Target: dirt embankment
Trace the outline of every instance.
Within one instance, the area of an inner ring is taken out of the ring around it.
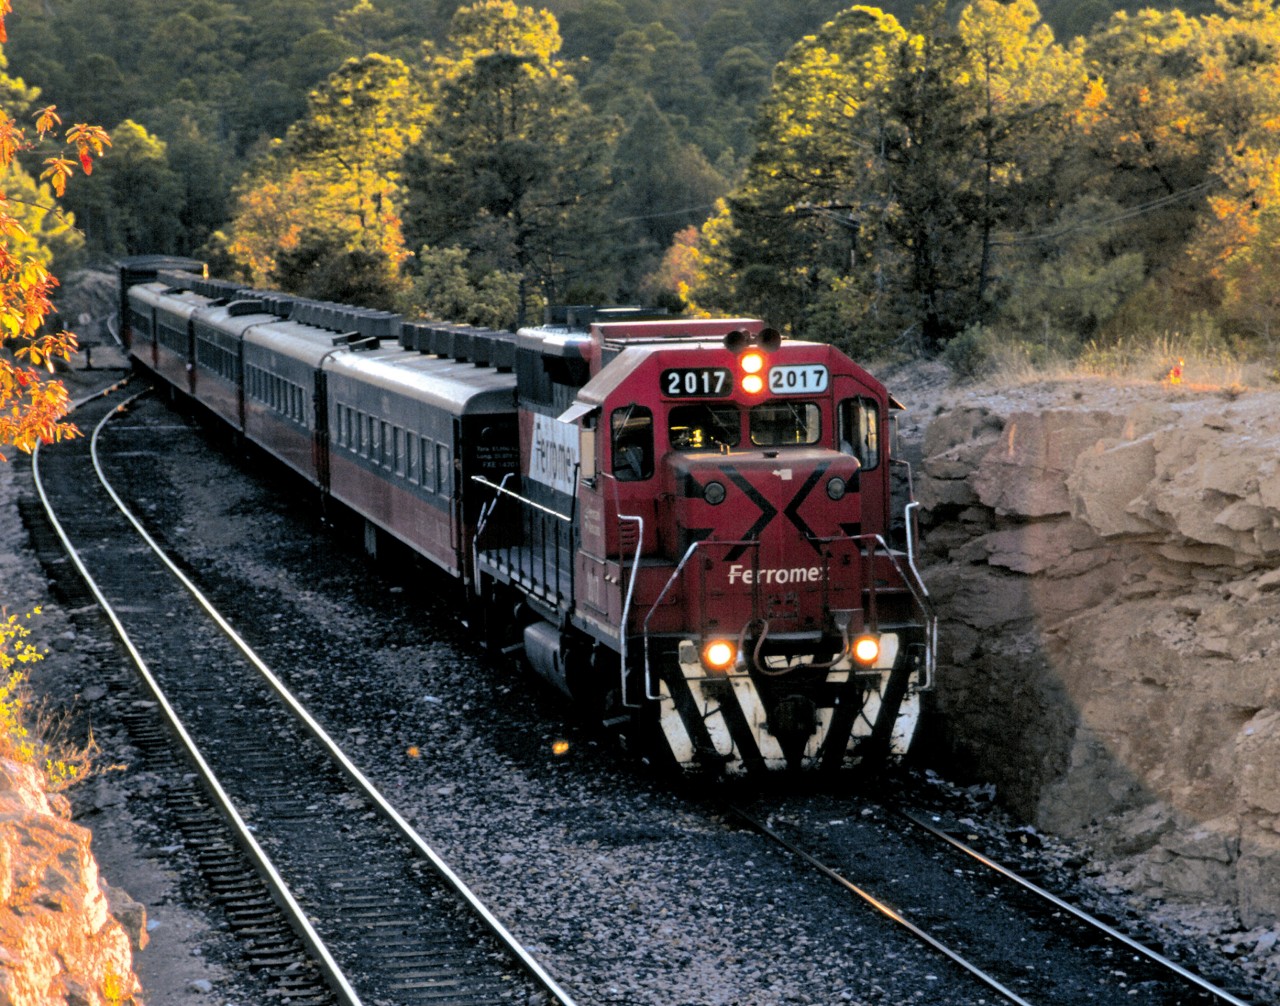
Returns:
[[[940,610],[942,747],[950,761],[976,780],[991,780],[1016,812],[1047,830],[1088,840],[1128,888],[1150,898],[1230,904],[1245,927],[1273,927],[1280,919],[1280,609],[1280,392],[1226,393],[1165,385],[1117,387],[1082,381],[1059,382],[992,394],[947,392],[948,404],[924,418],[919,492],[926,507],[926,578]]]

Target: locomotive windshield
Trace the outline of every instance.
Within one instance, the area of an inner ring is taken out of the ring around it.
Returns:
[[[669,443],[674,450],[684,451],[713,450],[736,447],[741,440],[741,421],[739,408],[731,403],[699,403],[671,408],[668,423]]]
[[[750,435],[752,444],[765,447],[812,445],[818,443],[821,435],[821,420],[819,407],[811,402],[773,401],[753,407],[750,411]]]

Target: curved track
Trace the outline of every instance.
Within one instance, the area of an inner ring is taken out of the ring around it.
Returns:
[[[912,871],[860,864],[865,857],[892,860],[895,851],[913,841],[909,832],[880,829],[871,845],[858,829],[827,829],[821,834],[811,825],[770,825],[737,806],[729,806],[728,813],[838,883],[1006,1001],[1023,1006],[1054,1006],[1061,1003],[1132,1004],[1167,1006],[1220,1003],[1248,1006],[1248,1002],[1218,987],[986,857],[914,815],[898,810],[897,815],[944,845],[934,849],[944,856],[912,857]],[[850,878],[861,872],[894,878],[893,899],[913,908],[896,909],[885,896]],[[938,874],[928,877],[919,865],[930,857],[938,861]],[[955,853],[970,857],[961,863]],[[780,827],[797,834],[784,836]],[[967,868],[980,863],[981,872]]]
[[[229,848],[222,868],[227,896],[245,917],[262,923],[246,926],[261,964],[278,967],[280,993],[293,1002],[390,1003],[504,1003],[537,997],[569,1006],[573,1003],[370,783],[204,597],[112,490],[102,465],[104,426],[128,407],[100,397],[85,404],[77,417],[95,433],[32,461],[39,495],[72,561],[115,628],[217,805],[239,848],[250,854],[259,880],[243,868]],[[148,436],[124,420],[112,432],[110,452],[131,464],[148,464]],[[271,922],[276,910],[284,912],[295,938]],[[223,830],[216,818],[191,825],[207,833]],[[314,970],[316,987],[299,987],[300,974]]]

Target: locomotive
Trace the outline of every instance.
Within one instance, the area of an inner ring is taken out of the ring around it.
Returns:
[[[935,670],[935,618],[914,561],[915,512],[906,465],[890,457],[891,414],[901,408],[876,379],[831,345],[783,338],[757,318],[697,319],[647,315],[634,309],[568,308],[546,323],[509,332],[420,320],[253,289],[208,278],[202,262],[142,256],[120,263],[120,333],[133,362],[207,410],[364,521],[368,547],[389,534],[462,583],[485,645],[523,654],[532,668],[605,722],[644,738],[661,762],[715,775],[880,764],[907,751]]]

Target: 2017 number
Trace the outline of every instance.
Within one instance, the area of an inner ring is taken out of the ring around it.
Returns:
[[[773,367],[769,374],[769,388],[772,393],[781,395],[802,394],[814,394],[824,392],[828,386],[829,377],[827,367],[820,365],[783,365]]]
[[[729,393],[729,371],[723,368],[677,368],[663,371],[661,377],[662,392],[667,397],[726,397]]]

